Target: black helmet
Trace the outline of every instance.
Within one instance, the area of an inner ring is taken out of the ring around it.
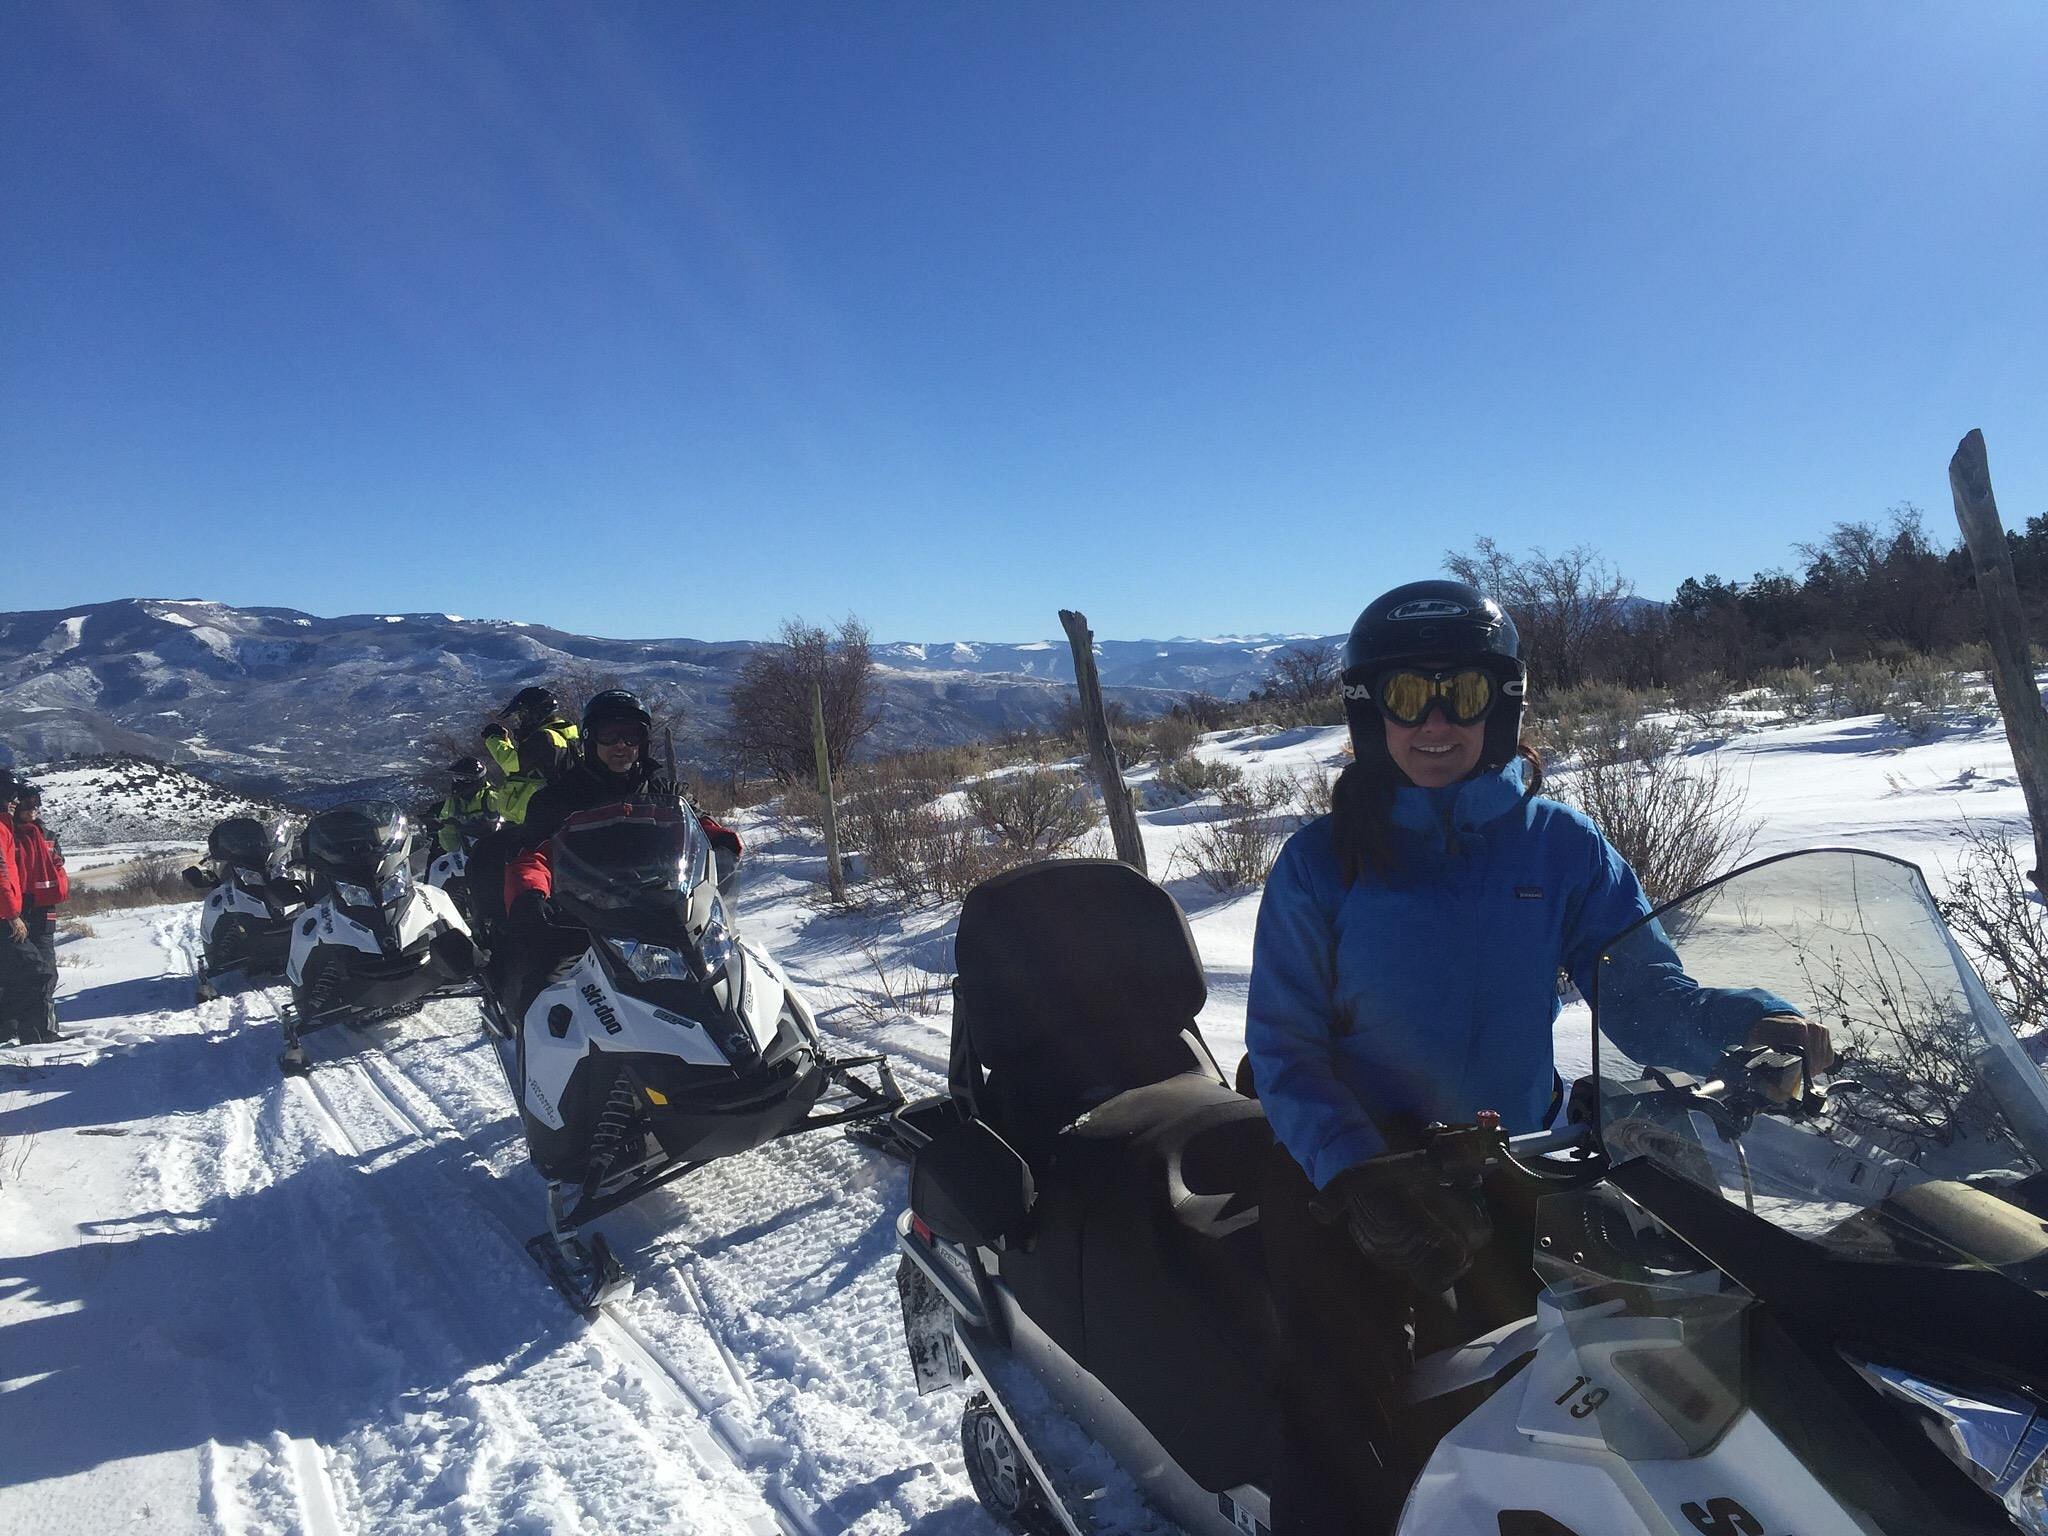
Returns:
[[[12,802],[19,798],[19,782],[11,769],[0,768],[0,802]]]
[[[559,711],[559,700],[554,693],[541,686],[529,686],[520,690],[498,714],[502,718],[515,715],[536,722]]]
[[[456,757],[448,766],[447,771],[455,789],[462,791],[473,789],[482,784],[487,777],[487,767],[481,759],[473,756]]]
[[[1361,762],[1385,759],[1384,730],[1374,695],[1374,682],[1391,667],[1434,660],[1477,664],[1493,674],[1500,687],[1500,700],[1487,716],[1481,766],[1500,767],[1513,758],[1519,741],[1527,674],[1515,625],[1503,607],[1467,584],[1449,580],[1429,580],[1400,585],[1377,598],[1358,616],[1344,647],[1342,679],[1347,718],[1355,754]]]
[[[346,805],[320,813],[309,821],[304,838],[307,861],[331,877],[350,878],[361,884],[366,875],[380,881],[406,862],[410,845],[410,823],[401,808],[389,801],[371,801]]]
[[[38,786],[26,780],[15,780],[15,788],[19,804],[23,807],[39,805],[43,799],[42,792]]]
[[[214,860],[260,873],[268,869],[274,860],[281,858],[286,838],[286,827],[282,821],[266,822],[255,817],[241,816],[226,819],[216,824],[208,834],[208,852]]]
[[[606,725],[626,720],[637,723],[642,733],[643,755],[650,740],[652,721],[650,713],[635,694],[622,689],[610,689],[597,693],[587,702],[581,718],[579,737],[587,760],[597,762],[596,733]]]

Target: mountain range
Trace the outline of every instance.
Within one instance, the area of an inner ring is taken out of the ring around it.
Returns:
[[[434,738],[471,730],[521,686],[574,676],[665,689],[706,732],[684,731],[678,757],[708,766],[708,727],[723,717],[726,694],[748,656],[769,642],[598,638],[518,621],[468,619],[442,613],[364,614],[328,618],[277,607],[242,608],[201,600],[125,599],[62,609],[0,613],[0,742],[17,762],[121,752],[156,757],[249,792],[302,797],[312,791],[380,788],[419,776],[444,754]],[[1047,724],[1073,692],[1072,658],[1063,641],[875,643],[880,714],[873,751],[936,745]],[[1142,715],[1159,713],[1190,692],[1240,698],[1266,678],[1274,652],[1315,637],[1266,635],[1097,642],[1097,662],[1106,693]]]

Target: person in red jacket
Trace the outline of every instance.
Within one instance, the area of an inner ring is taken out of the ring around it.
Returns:
[[[23,917],[31,941],[50,969],[45,1000],[45,1029],[53,1038],[58,1033],[55,994],[57,975],[55,948],[55,908],[69,897],[68,875],[58,842],[41,823],[42,794],[39,788],[24,781],[18,783],[18,799],[14,815],[14,833],[23,876]]]
[[[505,954],[492,969],[509,1003],[522,995],[535,970],[554,961],[546,902],[553,889],[547,843],[573,813],[601,806],[633,802],[675,805],[686,803],[679,786],[662,776],[650,753],[651,717],[638,698],[623,690],[607,690],[592,697],[584,711],[579,737],[580,756],[574,766],[535,794],[519,829],[518,850],[505,864],[504,893],[508,918],[500,948]],[[701,812],[697,817],[712,845],[722,889],[743,853],[739,836]]]
[[[14,833],[14,811],[21,795],[12,772],[1,770],[6,775],[0,779],[0,1041],[14,1038],[25,1044],[47,1043],[58,1038],[47,1017],[47,999],[54,988],[54,969],[32,942],[23,915],[22,867]]]

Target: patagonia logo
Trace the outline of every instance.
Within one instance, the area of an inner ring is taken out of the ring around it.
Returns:
[[[1439,619],[1466,617],[1470,611],[1465,605],[1447,599],[1434,598],[1415,600],[1402,604],[1388,615],[1389,621]]]
[[[1533,885],[1518,885],[1514,888],[1517,900],[1542,900],[1545,892],[1541,886]]]

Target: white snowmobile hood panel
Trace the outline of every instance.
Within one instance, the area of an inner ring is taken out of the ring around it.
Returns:
[[[614,990],[595,954],[588,951],[573,967],[534,997],[521,1022],[526,1071],[522,1096],[530,1113],[553,1129],[562,1128],[558,1105],[576,1064],[592,1050],[667,1056],[692,1065],[723,1067],[732,1064],[700,1025],[679,1014]],[[558,1037],[548,1021],[558,1008],[567,1011]]]
[[[1440,1440],[1410,1495],[1397,1528],[1398,1536],[1464,1536],[1495,1529],[1502,1509],[1566,1512],[1575,1536],[1695,1536],[1702,1530],[1798,1532],[1800,1536],[1876,1536],[1876,1528],[1842,1507],[1766,1424],[1747,1408],[1738,1409],[1727,1430],[1700,1456],[1629,1460],[1608,1448],[1598,1417],[1631,1390],[1607,1359],[1585,1359],[1555,1312],[1549,1312],[1534,1361]],[[1658,1417],[1646,1404],[1621,1404],[1642,1426],[1655,1426]],[[1639,1328],[1642,1319],[1616,1318],[1617,1329]],[[1581,1326],[1582,1340],[1598,1331]]]
[[[467,850],[458,849],[440,854],[430,866],[426,877],[428,886],[438,889],[445,888],[451,880],[466,877]]]
[[[329,896],[321,900],[295,919],[286,974],[292,986],[303,985],[305,966],[316,949],[325,945],[337,945],[375,956],[385,955],[375,932],[352,918]],[[444,927],[470,933],[451,897],[441,890],[416,884],[407,892],[398,909],[392,925],[400,951],[412,948],[417,942]]]
[[[274,916],[263,901],[230,879],[221,883],[206,898],[201,919],[201,943],[210,943],[220,918],[231,914],[266,923],[275,921]]]

